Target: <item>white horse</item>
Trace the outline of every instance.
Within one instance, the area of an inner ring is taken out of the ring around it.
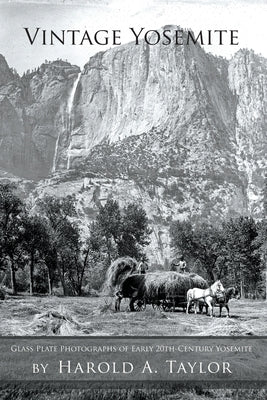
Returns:
[[[213,313],[214,305],[216,301],[216,297],[220,294],[225,291],[223,286],[219,279],[216,282],[207,289],[201,289],[197,288],[189,289],[187,292],[187,308],[186,313],[188,314],[191,303],[194,303],[195,309],[195,313],[197,313],[197,309],[198,301],[201,299],[205,301],[205,302],[208,306],[211,318],[212,316],[213,318]]]

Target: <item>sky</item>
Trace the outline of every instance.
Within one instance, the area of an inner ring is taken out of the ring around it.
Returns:
[[[36,27],[59,32],[63,29],[78,29],[82,31],[86,30],[90,33],[102,29],[110,30],[114,29],[121,30],[121,42],[126,43],[134,39],[128,27],[133,27],[139,30],[142,26],[147,30],[160,28],[165,25],[179,25],[184,28],[191,28],[196,34],[200,30],[231,29],[238,30],[239,46],[208,46],[207,51],[229,58],[240,48],[248,48],[267,57],[267,35],[266,31],[267,11],[267,0],[155,0],[41,0],[37,1],[27,0],[0,0],[0,53],[4,55],[10,67],[14,67],[21,74],[28,69],[32,69],[40,65],[45,60],[66,59],[70,62],[81,67],[87,62],[92,55],[99,51],[107,50],[111,45],[103,46],[91,45],[75,46],[58,44],[53,46],[44,46],[35,43],[31,46],[23,28],[28,27],[30,32],[34,32]]]

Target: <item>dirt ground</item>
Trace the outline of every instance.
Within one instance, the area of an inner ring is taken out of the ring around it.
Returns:
[[[134,312],[128,312],[128,300],[123,300],[120,313],[114,311],[114,299],[109,297],[43,297],[15,296],[0,302],[0,335],[74,335],[110,335],[165,336],[176,335],[180,336],[201,335],[267,335],[267,305],[266,301],[244,300],[231,300],[229,304],[231,318],[226,318],[226,312],[224,308],[222,317],[218,318],[219,308],[215,309],[216,318],[211,318],[203,314],[185,314],[182,309],[178,309],[174,312],[166,312],[153,309],[151,305],[147,305],[146,311]]]

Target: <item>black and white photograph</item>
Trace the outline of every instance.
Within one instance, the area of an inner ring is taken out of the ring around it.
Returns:
[[[135,0],[0,0],[0,393],[0,400],[98,400],[102,399],[175,400],[262,400],[267,398],[267,300],[267,63],[267,0]]]

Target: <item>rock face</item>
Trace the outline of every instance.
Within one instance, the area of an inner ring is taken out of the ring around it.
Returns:
[[[21,78],[9,68],[4,58],[0,57],[0,169],[16,175],[39,180],[34,196],[42,196],[45,192],[60,195],[75,193],[81,222],[95,217],[98,205],[111,196],[123,205],[131,201],[141,203],[148,213],[153,231],[150,251],[155,261],[163,263],[165,259],[170,257],[169,236],[169,225],[172,220],[189,218],[196,224],[204,219],[217,222],[219,218],[241,214],[250,214],[256,217],[262,217],[264,178],[266,169],[267,103],[267,60],[249,50],[240,50],[230,61],[207,54],[198,45],[170,46],[159,45],[151,46],[143,42],[138,46],[132,43],[97,54],[90,59],[80,75],[79,68],[62,61],[44,64],[38,70],[27,73]]]
[[[79,94],[75,108],[75,120],[71,140],[70,153],[73,159],[83,157],[96,145],[104,140],[114,142],[134,135],[136,136],[156,128],[167,136],[178,139],[181,143],[199,139],[199,130],[207,132],[204,139],[208,141],[209,135],[213,136],[217,134],[220,141],[225,141],[222,137],[221,132],[228,134],[233,127],[235,114],[235,99],[229,87],[227,80],[227,66],[220,72],[216,65],[216,59],[209,57],[199,46],[150,46],[144,42],[139,47],[134,44],[125,45],[97,55],[91,58],[85,66],[81,77]]]
[[[45,177],[50,173],[57,159],[56,149],[59,142],[65,143],[68,130],[67,100],[73,84],[79,72],[79,68],[62,61],[58,61],[41,65],[36,71],[29,72],[20,77],[8,67],[5,60],[1,55],[0,63],[0,168],[23,177],[38,179]]]
[[[255,54],[253,51],[244,50],[238,52],[229,64],[229,85],[237,99],[236,111],[235,136],[236,146],[235,153],[238,169],[245,177],[245,189],[248,202],[248,211],[253,214],[259,214],[263,199],[264,175],[266,171],[267,137],[267,60]]]

